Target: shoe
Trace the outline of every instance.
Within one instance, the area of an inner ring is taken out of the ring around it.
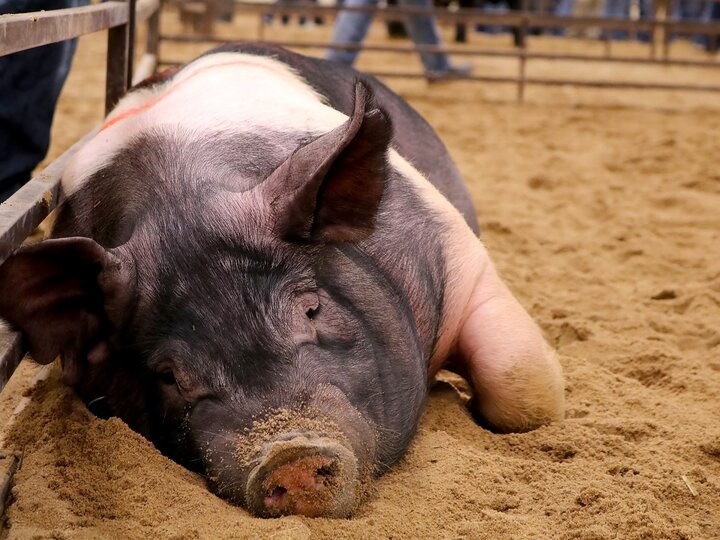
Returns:
[[[459,65],[451,65],[445,70],[429,70],[425,71],[425,76],[429,83],[441,82],[466,78],[471,75],[473,67],[469,64],[463,64]]]

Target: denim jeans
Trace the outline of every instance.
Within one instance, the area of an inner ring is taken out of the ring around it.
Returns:
[[[698,22],[710,22],[712,19],[712,15],[714,4],[711,2],[700,2],[692,0],[683,0],[674,3],[671,16],[673,20],[678,20]],[[693,42],[703,45],[707,45],[709,41],[709,35],[698,34],[691,37]]]
[[[558,0],[554,5],[552,10],[552,14],[558,16],[568,17],[573,15],[575,4],[575,0]],[[565,36],[566,28],[555,28],[550,31],[551,35],[561,36]]]
[[[76,39],[31,49],[0,57],[0,202],[5,200],[30,179],[32,171],[45,156],[49,147],[51,126],[57,100],[70,68],[76,45]],[[0,0],[0,14],[29,12],[77,6],[87,4],[88,0]]]
[[[605,18],[625,19],[629,19],[630,9],[630,0],[606,0],[604,11]],[[640,18],[645,19],[652,18],[653,14],[653,0],[640,0]],[[623,40],[628,38],[628,31],[620,30],[614,30],[609,33],[612,40]],[[648,32],[638,32],[638,39],[642,41],[650,41],[650,36]]]
[[[366,36],[372,21],[372,13],[341,11],[338,15],[334,26],[332,42],[338,44],[360,44]],[[409,15],[406,20],[406,26],[410,37],[416,45],[439,45],[441,41],[434,18],[430,15]],[[445,54],[431,53],[421,53],[421,60],[426,71],[446,71],[450,66],[449,58]],[[349,51],[330,48],[325,55],[326,59],[352,66],[360,51]],[[351,7],[376,6],[379,0],[344,0],[344,6]],[[399,0],[399,4],[405,6],[432,7],[432,2],[428,0]]]

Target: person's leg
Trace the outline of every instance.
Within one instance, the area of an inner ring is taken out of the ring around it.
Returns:
[[[372,14],[365,12],[355,12],[341,11],[338,15],[335,22],[332,39],[332,44],[360,44],[366,36],[372,21]],[[325,54],[326,59],[352,66],[360,52],[356,50],[351,51],[339,49],[335,49],[331,46]],[[374,6],[378,4],[378,0],[345,0],[344,5],[348,7]]]
[[[441,45],[441,40],[435,19],[432,15],[419,14],[407,16],[407,27],[409,35],[415,44],[420,45]],[[421,53],[421,60],[426,71],[437,72],[447,72],[450,68],[450,61],[446,54],[430,53]],[[431,8],[433,3],[429,0],[400,0],[401,5],[406,6]]]
[[[558,16],[567,17],[572,16],[574,9],[575,4],[575,0],[559,0],[555,5],[553,12],[554,15]],[[565,35],[565,28],[557,27],[552,31],[552,35],[561,36]]]
[[[0,58],[0,137],[0,202],[6,199],[30,179],[32,171],[45,156],[49,146],[51,126],[57,100],[70,68],[77,40],[71,40],[22,51]],[[88,3],[76,0],[55,1],[24,0],[0,2],[0,14],[35,11],[60,7],[71,7]]]
[[[697,6],[695,15],[697,22],[702,22],[709,23],[712,18],[712,13],[714,4],[711,2],[694,2]],[[710,43],[711,36],[704,34],[695,34],[692,38],[693,42],[707,49]]]
[[[629,0],[606,0],[604,11],[603,13],[605,18],[624,19],[629,19],[630,4]],[[610,33],[612,39],[619,40],[627,39],[627,32],[622,30],[612,30]]]
[[[653,0],[639,0],[640,18],[643,19],[651,19],[654,15],[654,9]],[[651,38],[650,32],[645,31],[637,33],[637,40],[644,42],[649,42]]]
[[[716,52],[720,46],[720,37],[717,35],[708,36],[708,43],[706,48],[710,52]],[[710,10],[710,15],[708,21],[720,21],[720,3],[715,3]]]
[[[459,43],[463,43],[467,42],[467,25],[461,22],[457,22],[455,26],[455,41]],[[462,9],[470,9],[475,8],[475,0],[459,0],[459,7]]]
[[[398,38],[407,39],[408,37],[407,31],[405,27],[405,23],[399,18],[398,19],[386,20],[386,25],[389,38]],[[387,0],[387,7],[393,7],[398,5],[398,0]]]

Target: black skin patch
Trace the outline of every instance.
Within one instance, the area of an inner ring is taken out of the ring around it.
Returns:
[[[242,192],[252,188],[265,178],[300,144],[307,142],[307,135],[271,133],[229,136],[225,134],[207,134],[204,139],[174,131],[154,129],[135,138],[123,149],[118,148],[118,157],[85,180],[80,188],[60,207],[53,237],[84,236],[90,237],[106,248],[112,248],[126,243],[137,226],[145,221],[147,214],[164,213],[170,216],[189,211],[197,211],[204,201],[221,191]]]
[[[231,455],[238,435],[269,411],[314,402],[318,387],[338,389],[349,405],[329,407],[324,413],[340,425],[359,411],[368,424],[348,427],[348,432],[377,436],[372,459],[379,474],[401,457],[414,433],[427,395],[427,373],[443,314],[446,274],[443,240],[448,225],[428,207],[409,181],[388,166],[382,196],[369,237],[354,243],[329,243],[311,238],[300,241],[280,237],[268,223],[268,202],[241,195],[261,185],[299,147],[319,137],[319,133],[211,134],[200,137],[179,130],[152,129],[134,138],[62,204],[56,221],[54,237],[86,236],[108,249],[122,246],[134,256],[136,287],[123,324],[113,329],[108,360],[101,367],[93,367],[76,388],[86,403],[104,395],[94,410],[119,416],[153,441],[166,455],[212,478],[221,474],[223,486],[240,486],[248,471],[220,468],[208,455]],[[477,226],[467,193],[444,147],[428,125],[406,104],[374,79],[363,78],[394,125],[393,147],[410,160],[462,211],[475,231]],[[343,112],[353,112],[352,96],[357,72],[271,48],[235,45],[233,50],[273,56],[287,62]],[[294,339],[298,298],[315,293],[320,300],[311,317],[317,338],[300,344]],[[365,440],[352,440],[357,455],[363,454]],[[220,493],[240,503],[235,492]]]
[[[228,153],[234,139],[213,137],[213,145],[188,141],[184,135],[150,132],[133,141],[126,150],[66,200],[57,218],[55,235],[93,235],[105,248],[120,245],[132,234],[134,243],[142,247],[137,270],[140,276],[130,322],[115,335],[109,365],[118,371],[113,377],[94,375],[78,387],[86,402],[106,394],[95,406],[96,412],[131,415],[131,425],[148,436],[165,454],[197,470],[201,465],[202,437],[189,437],[196,409],[202,412],[202,423],[215,425],[213,433],[242,430],[267,407],[281,408],[296,399],[309,399],[315,386],[326,383],[338,388],[386,434],[378,442],[377,461],[389,465],[401,455],[413,435],[427,390],[427,368],[442,317],[445,263],[441,244],[445,225],[431,213],[407,180],[391,170],[377,217],[376,233],[363,242],[319,248],[285,241],[256,243],[244,233],[255,221],[256,209],[242,209],[223,218],[216,201],[256,187],[292,150],[260,141],[269,166],[259,167],[248,141],[236,144],[245,151]],[[291,291],[296,282],[310,283],[327,294],[332,305],[321,305],[313,320],[318,325],[318,345],[294,347],[287,320]],[[155,370],[168,357],[188,377],[211,397],[185,407],[163,404],[164,382]],[[227,446],[231,441],[218,435],[211,440]],[[247,167],[243,167],[239,157],[228,160],[228,155],[245,156]],[[131,405],[122,396],[136,396]]]

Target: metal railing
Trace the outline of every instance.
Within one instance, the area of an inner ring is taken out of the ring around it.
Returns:
[[[108,30],[105,111],[109,111],[129,88],[133,80],[142,79],[153,73],[157,64],[160,0],[128,0],[107,2],[97,5],[31,13],[12,14],[0,17],[0,56],[104,30]],[[21,244],[61,201],[60,179],[66,163],[95,132],[95,130],[84,137],[32,179],[0,206],[0,265]],[[25,352],[21,336],[0,324],[0,391],[11,376]],[[133,78],[133,63],[135,23],[148,21],[148,37],[146,49]]]
[[[371,6],[356,7],[324,6],[303,2],[270,4],[236,1],[234,5],[235,12],[256,15],[258,19],[256,35],[242,37],[295,49],[336,49],[411,54],[434,52],[473,57],[505,57],[518,59],[517,75],[504,77],[471,75],[461,80],[517,84],[517,99],[523,100],[526,85],[565,85],[600,88],[626,88],[664,90],[720,92],[720,85],[706,84],[684,84],[655,82],[540,78],[527,76],[527,62],[538,60],[650,64],[710,68],[720,67],[720,62],[714,59],[700,60],[670,58],[670,44],[674,35],[684,33],[704,34],[712,38],[720,35],[720,22],[693,22],[654,18],[632,20],[589,16],[556,16],[524,10],[504,13],[487,13],[473,9],[446,9],[400,6],[377,7]],[[481,48],[468,45],[454,46],[352,44],[333,44],[329,42],[304,40],[266,39],[264,16],[303,16],[307,18],[334,16],[341,10],[356,12],[372,12],[375,19],[382,21],[397,20],[412,14],[432,14],[440,24],[454,24],[503,26],[517,30],[519,46],[502,50]],[[526,38],[532,28],[596,29],[601,31],[604,50],[603,55],[537,52],[528,50]],[[626,32],[631,36],[646,31],[650,36],[647,56],[616,56],[612,54],[610,33],[617,30]],[[190,35],[183,33],[160,33],[161,42],[193,42],[220,43],[228,40],[209,33]],[[426,73],[403,71],[371,71],[370,74],[386,78],[427,78]],[[172,58],[159,58],[159,63],[168,66],[181,64],[190,59]],[[181,6],[183,0],[164,0],[166,5]],[[226,1],[221,4],[210,0],[204,4],[227,6]],[[702,0],[713,2],[720,0]]]

